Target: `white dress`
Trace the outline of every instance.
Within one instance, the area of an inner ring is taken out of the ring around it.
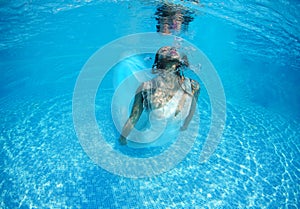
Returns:
[[[154,92],[148,91],[143,91],[144,103],[145,110],[136,125],[137,128],[133,129],[127,138],[128,141],[127,146],[134,148],[139,148],[161,146],[165,144],[173,142],[176,138],[178,134],[180,128],[183,124],[190,111],[192,100],[192,91],[191,86],[190,79],[186,78],[181,86],[182,86],[166,104],[159,108],[152,109],[150,104],[154,101],[151,94]],[[152,81],[145,82],[144,86],[148,89],[152,89],[155,82],[150,82]],[[176,114],[179,105],[183,106],[182,107],[180,112]]]

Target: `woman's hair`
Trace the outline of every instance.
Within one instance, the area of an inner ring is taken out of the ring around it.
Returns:
[[[161,72],[165,69],[168,62],[176,62],[178,63],[177,65],[176,72],[177,74],[182,76],[183,74],[182,69],[183,67],[187,67],[189,66],[189,62],[187,56],[185,55],[180,55],[177,50],[173,47],[167,46],[163,47],[162,47],[156,52],[154,63],[152,67],[152,73],[156,74],[157,73]],[[177,52],[177,54],[173,56],[172,55],[166,56],[167,55],[162,52],[166,51],[170,51],[172,50]]]

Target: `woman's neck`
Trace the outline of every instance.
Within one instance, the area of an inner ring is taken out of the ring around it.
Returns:
[[[178,81],[179,77],[177,73],[176,75],[176,72],[172,71],[166,71],[168,72],[163,72],[159,75],[161,82],[159,86],[163,87],[164,86],[170,88],[168,89],[173,89],[178,85]]]

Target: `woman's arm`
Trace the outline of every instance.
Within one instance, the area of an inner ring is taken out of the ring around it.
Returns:
[[[132,108],[131,113],[129,117],[122,130],[122,131],[121,135],[119,139],[119,142],[123,145],[127,144],[126,138],[130,133],[139,119],[143,111],[143,98],[142,94],[143,84],[137,89],[136,94],[134,99],[134,103]]]
[[[183,126],[179,129],[182,131],[186,130],[194,114],[200,91],[200,86],[198,82],[194,80],[191,80],[192,89],[193,93],[193,96],[190,110],[188,115],[185,120]]]

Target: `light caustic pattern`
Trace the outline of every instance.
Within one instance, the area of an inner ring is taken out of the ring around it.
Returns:
[[[204,85],[208,93],[211,105],[211,126],[205,142],[204,147],[200,155],[199,163],[205,162],[215,150],[220,141],[225,124],[226,108],[225,96],[222,84],[216,71],[211,63],[201,50],[184,39],[174,36],[166,36],[155,33],[142,33],[123,37],[112,42],[106,45],[100,49],[87,61],[78,77],[73,96],[73,121],[77,136],[84,150],[93,161],[106,170],[115,174],[132,178],[136,178],[147,177],[163,173],[175,167],[188,153],[193,145],[199,131],[199,121],[194,121],[200,118],[195,116],[193,121],[190,125],[188,133],[180,132],[176,141],[161,154],[147,158],[137,158],[128,156],[121,153],[108,144],[98,127],[95,116],[95,100],[98,89],[104,77],[112,68],[116,64],[126,58],[131,56],[148,53],[155,54],[158,49],[163,46],[175,46],[184,52],[189,57],[190,63],[194,68],[194,72]],[[201,65],[201,70],[194,66],[198,66]],[[120,122],[114,121],[116,125]],[[126,105],[129,106],[129,101]]]

